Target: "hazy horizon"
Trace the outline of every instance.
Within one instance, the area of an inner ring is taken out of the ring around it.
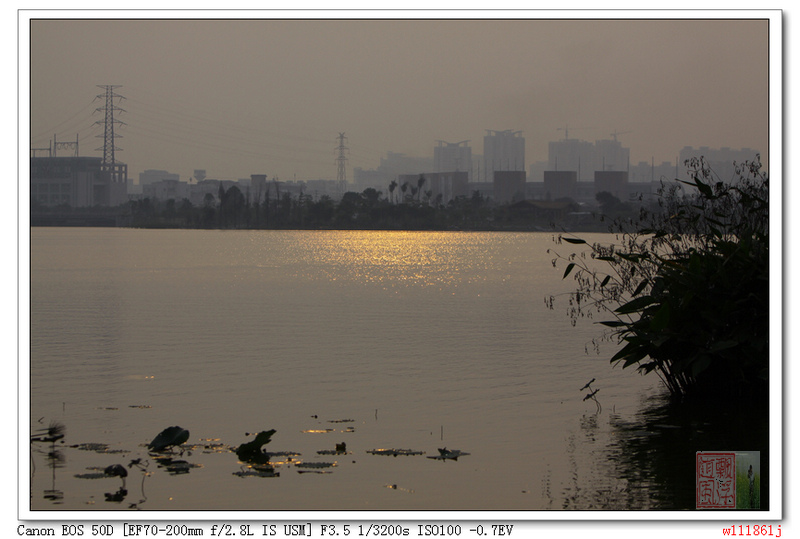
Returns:
[[[353,182],[353,168],[375,169],[388,151],[430,158],[437,140],[469,141],[475,155],[482,154],[485,130],[521,130],[526,140],[526,166],[547,159],[548,142],[563,139],[567,127],[570,137],[590,141],[613,138],[614,132],[631,154],[631,163],[674,161],[683,146],[759,150],[768,160],[769,124],[769,19],[757,19],[411,19],[206,19],[135,19],[66,19],[47,18],[37,11],[30,21],[30,144],[46,148],[55,135],[63,143],[79,138],[80,156],[102,156],[102,114],[101,85],[115,85],[120,107],[116,159],[128,164],[130,179],[147,169],[164,169],[187,180],[195,169],[205,169],[209,178],[233,179],[261,173],[284,180],[335,179],[337,135],[347,134],[347,180]]]

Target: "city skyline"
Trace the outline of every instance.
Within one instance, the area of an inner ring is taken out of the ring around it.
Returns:
[[[483,154],[482,139],[486,130],[518,130],[526,140],[526,163],[547,160],[547,143],[568,136],[593,142],[617,137],[631,150],[631,163],[673,161],[683,146],[748,148],[768,153],[769,73],[768,20],[748,12],[748,19],[662,19],[348,20],[188,19],[180,20],[38,19],[30,20],[30,146],[79,139],[81,156],[102,156],[100,100],[103,85],[116,85],[120,100],[117,161],[128,164],[129,179],[148,169],[168,170],[187,180],[194,169],[206,169],[208,177],[241,178],[260,173],[285,180],[336,179],[337,134],[346,133],[347,180],[353,182],[353,168],[373,169],[388,151],[430,157],[437,142],[469,140],[475,154]]]

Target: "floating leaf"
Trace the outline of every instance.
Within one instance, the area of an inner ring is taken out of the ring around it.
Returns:
[[[586,241],[582,239],[574,238],[570,238],[564,237],[563,240],[569,243],[574,244],[586,244]]]
[[[365,451],[371,454],[378,455],[399,456],[397,455],[409,456],[418,455],[422,455],[426,452],[420,451],[416,451],[408,449],[374,449]]]

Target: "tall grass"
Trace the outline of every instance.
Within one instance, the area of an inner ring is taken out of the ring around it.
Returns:
[[[754,476],[753,499],[751,501],[750,490],[750,482],[746,473],[737,471],[736,478],[736,509],[760,509],[760,474],[756,473]]]

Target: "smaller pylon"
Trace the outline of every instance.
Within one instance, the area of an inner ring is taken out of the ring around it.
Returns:
[[[346,184],[346,167],[347,159],[344,152],[349,149],[344,144],[346,137],[344,132],[340,132],[338,136],[339,144],[337,148],[338,155],[336,160],[338,169],[337,172],[337,181],[341,184]]]

